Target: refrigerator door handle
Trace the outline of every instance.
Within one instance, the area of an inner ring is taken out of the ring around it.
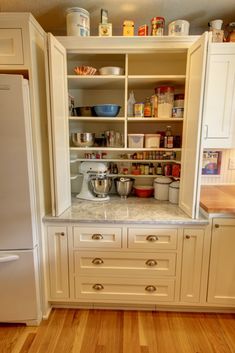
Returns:
[[[0,263],[10,262],[11,261],[15,261],[19,259],[19,256],[17,255],[7,255],[5,256],[0,256]]]

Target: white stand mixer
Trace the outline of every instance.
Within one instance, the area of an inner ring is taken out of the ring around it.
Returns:
[[[105,201],[110,199],[108,195],[104,197],[95,196],[91,191],[89,187],[89,179],[92,177],[98,177],[103,178],[101,177],[106,177],[107,173],[107,166],[105,163],[101,162],[82,162],[80,166],[80,171],[83,175],[83,178],[82,185],[80,193],[76,195],[77,198],[85,200],[96,201]]]

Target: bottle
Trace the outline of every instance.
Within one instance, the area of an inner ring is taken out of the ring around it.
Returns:
[[[173,148],[173,138],[171,130],[171,126],[167,126],[165,137],[167,138],[164,142],[164,147],[167,148]]]
[[[154,175],[154,167],[153,163],[150,163],[149,168],[149,175]]]
[[[131,90],[130,94],[127,104],[127,116],[129,117],[133,117],[134,115],[134,105],[136,102],[134,95],[134,92],[132,91]]]
[[[161,163],[159,163],[157,164],[156,173],[158,175],[162,175],[162,168]]]
[[[149,97],[146,97],[144,105],[144,117],[151,117],[152,115],[152,107],[151,102]]]

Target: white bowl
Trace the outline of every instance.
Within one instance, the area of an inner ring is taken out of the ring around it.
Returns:
[[[99,74],[102,75],[123,75],[124,73],[124,69],[120,67],[113,67],[109,66],[111,67],[103,67],[99,69]]]

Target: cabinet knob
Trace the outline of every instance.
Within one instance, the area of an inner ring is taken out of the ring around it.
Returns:
[[[100,258],[94,258],[92,261],[93,264],[98,265],[103,264],[104,261]]]
[[[55,235],[61,236],[65,236],[65,233],[63,232],[56,232]]]
[[[102,284],[94,284],[92,288],[98,291],[103,290],[101,289],[105,289],[104,288]]]
[[[221,226],[219,224],[215,224],[215,228],[219,228]]]
[[[150,267],[156,266],[157,265],[157,261],[153,259],[150,259],[146,261],[145,264]]]
[[[186,235],[185,237],[186,239],[190,239],[191,238],[190,235]]]
[[[158,240],[158,237],[154,235],[148,235],[146,238],[146,240],[150,242],[154,242]]]
[[[103,238],[102,234],[100,234],[96,233],[92,235],[92,239],[95,240],[99,240],[103,239]]]
[[[157,290],[155,286],[151,285],[149,285],[145,287],[145,290],[149,292],[155,292]]]

